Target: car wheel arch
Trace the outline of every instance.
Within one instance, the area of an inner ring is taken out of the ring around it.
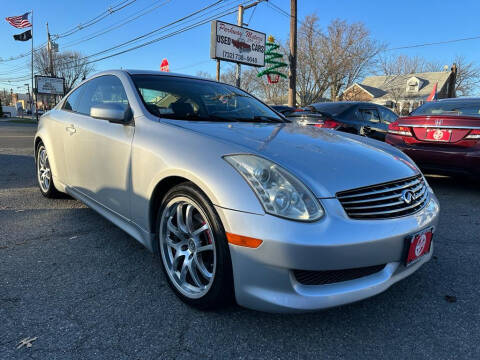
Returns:
[[[154,233],[156,229],[155,228],[157,212],[160,205],[164,197],[171,188],[185,182],[190,182],[190,180],[184,177],[180,176],[169,176],[162,179],[158,182],[153,190],[152,194],[150,198],[149,207],[149,228],[150,232]]]
[[[192,176],[181,172],[169,172],[169,174],[165,174],[162,178],[158,179],[154,182],[153,190],[150,192],[149,201],[149,229],[151,232],[155,232],[156,213],[163,198],[170,189],[175,186],[185,182],[190,182],[200,190],[210,201],[213,205],[217,205],[218,201],[213,192],[206,184],[192,174]]]
[[[40,143],[41,143],[45,144],[44,143],[41,137],[40,136],[36,136],[38,137],[35,137],[34,144],[34,157],[36,163],[36,157],[38,149]]]
[[[35,164],[36,162],[36,158],[39,145],[41,143],[44,145],[47,151],[49,159],[50,166],[53,174],[57,174],[57,165],[55,159],[55,155],[52,150],[51,152],[52,147],[48,140],[46,136],[37,135],[34,141],[34,146],[35,146],[34,150]]]

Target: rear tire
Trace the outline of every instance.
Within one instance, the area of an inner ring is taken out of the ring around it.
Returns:
[[[50,165],[46,148],[44,144],[40,142],[37,147],[36,154],[36,163],[37,179],[40,190],[43,196],[50,198],[58,198],[61,194],[55,187],[53,180],[53,177]]]
[[[163,270],[170,286],[178,297],[187,304],[204,310],[218,308],[228,304],[233,300],[233,281],[231,260],[224,229],[220,220],[212,204],[203,192],[192,183],[186,182],[172,188],[165,196],[158,210],[156,225],[156,239],[159,249]]]

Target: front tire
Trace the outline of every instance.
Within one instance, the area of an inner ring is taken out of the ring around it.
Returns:
[[[195,186],[191,183],[183,183],[172,188],[165,196],[158,211],[156,231],[156,240],[158,241],[163,268],[170,286],[181,300],[188,304],[201,309],[209,309],[218,308],[231,302],[233,298],[233,281],[230,255],[224,229],[218,216],[208,198]]]
[[[37,179],[40,190],[43,196],[50,198],[55,198],[59,196],[60,192],[54,187],[53,177],[47,153],[46,148],[43,143],[39,143],[36,153],[36,161]]]

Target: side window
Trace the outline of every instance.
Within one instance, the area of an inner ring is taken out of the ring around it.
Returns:
[[[128,100],[125,91],[121,82],[116,76],[110,75],[106,75],[95,78],[86,83],[86,88],[79,104],[78,108],[78,112],[86,115],[90,115],[90,110],[92,106],[95,106],[108,103],[115,103],[124,105],[125,107],[128,106]]]
[[[381,116],[382,122],[389,124],[396,121],[398,117],[395,113],[385,108],[380,107],[379,109]]]
[[[377,110],[375,109],[361,109],[359,110],[362,116],[363,120],[369,122],[374,123],[378,123],[380,122],[380,118]]]
[[[77,112],[78,110],[79,99],[86,85],[82,85],[82,86],[78,88],[70,94],[64,103],[62,109],[66,110],[71,111]]]

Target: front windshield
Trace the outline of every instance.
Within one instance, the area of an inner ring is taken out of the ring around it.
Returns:
[[[285,122],[285,120],[268,107],[245,92],[229,85],[206,80],[186,78],[174,76],[150,75],[132,75],[133,80],[149,112],[159,117],[172,119],[198,121],[217,121],[236,122],[240,121],[251,122]]]
[[[462,100],[458,100],[450,101],[438,101],[428,102],[424,104],[411,113],[411,115],[456,115],[473,116],[480,117],[480,100]]]

